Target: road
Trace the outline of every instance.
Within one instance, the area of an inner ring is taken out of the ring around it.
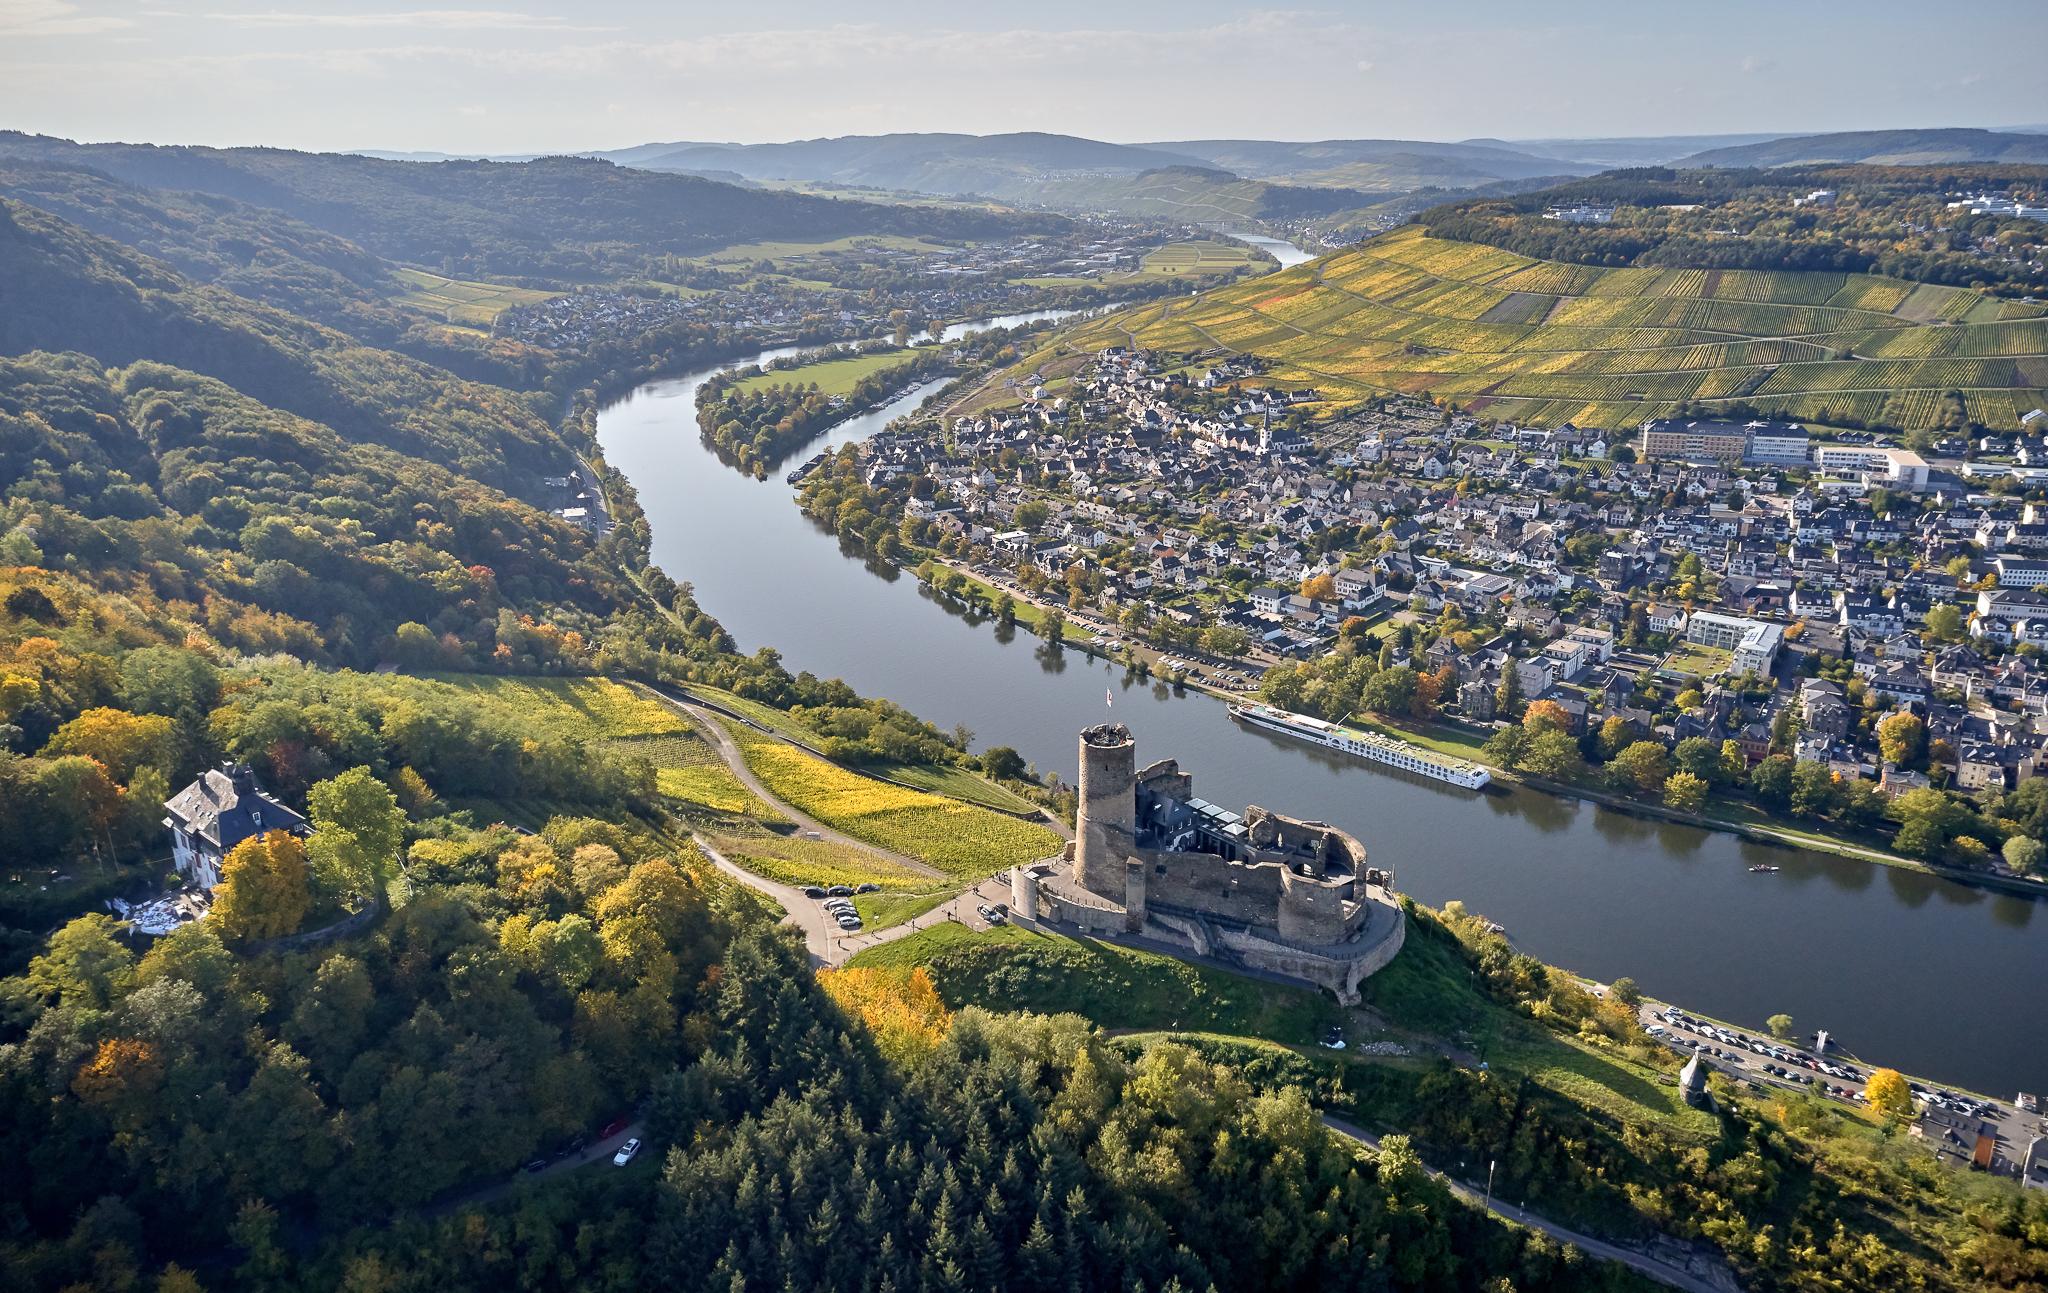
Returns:
[[[1825,1061],[1854,1070],[1855,1078],[1831,1075],[1814,1068],[1822,1059],[1810,1046],[1740,1029],[1646,997],[1637,1008],[1641,1025],[1662,1030],[1658,1038],[1680,1054],[1694,1055],[1703,1042],[1708,1048],[1701,1059],[1724,1076],[1760,1089],[1799,1090],[1860,1111],[1867,1106],[1860,1096],[1873,1065],[1831,1045]],[[2019,1162],[2033,1136],[2048,1134],[2048,1118],[2022,1111],[2010,1097],[1989,1100],[1993,1112],[1956,1116],[1971,1127],[1979,1121],[1993,1128],[1999,1154],[2010,1162]],[[1952,1166],[1967,1162],[1974,1147],[1974,1136],[1948,1137],[1942,1125],[1927,1124],[1927,1145]],[[1974,1096],[1977,1103],[1988,1099],[1977,1093],[1953,1092],[1934,1081],[1909,1077],[1908,1081],[1934,1095]],[[1752,1044],[1781,1048],[1793,1057],[1788,1060],[1751,1050]],[[1766,1072],[1767,1064],[1800,1076]],[[1606,986],[1582,980],[1593,990],[1604,993]],[[1675,1009],[1682,1023],[1670,1018]],[[1811,1084],[1798,1077],[1813,1077]]]
[[[1716,1270],[1716,1278],[1708,1278],[1685,1266],[1577,1232],[1498,1198],[1489,1199],[1482,1188],[1464,1183],[1434,1168],[1427,1168],[1431,1176],[1443,1182],[1454,1196],[1475,1207],[1484,1207],[1502,1218],[1574,1246],[1595,1257],[1621,1263],[1666,1285],[1693,1293],[1741,1293],[1732,1272],[1721,1266]],[[1375,1149],[1379,1148],[1380,1138],[1342,1119],[1324,1113],[1322,1122],[1336,1133]]]
[[[421,1215],[430,1218],[444,1215],[470,1206],[490,1204],[508,1194],[525,1182],[542,1180],[598,1163],[610,1166],[613,1156],[626,1140],[638,1138],[643,1140],[642,1155],[651,1152],[644,1145],[645,1129],[644,1121],[636,1117],[615,1135],[594,1141],[580,1150],[551,1162],[538,1172],[527,1172],[523,1168],[506,1179],[481,1186],[439,1200],[422,1209]]]

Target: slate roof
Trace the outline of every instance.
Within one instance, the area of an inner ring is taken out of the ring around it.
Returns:
[[[301,831],[307,826],[304,818],[263,791],[246,764],[224,764],[221,768],[210,769],[164,804],[173,824],[199,840],[206,841],[224,853],[251,836],[269,830]]]

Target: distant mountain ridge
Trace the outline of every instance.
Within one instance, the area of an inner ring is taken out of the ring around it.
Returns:
[[[552,157],[526,162],[467,161],[411,162],[265,148],[161,147],[120,143],[85,145],[50,137],[0,131],[0,156],[87,167],[140,187],[215,195],[278,211],[389,259],[465,273],[589,275],[626,247],[636,255],[692,252],[758,239],[810,239],[881,233],[966,237],[989,236],[1047,226],[1058,218],[852,201],[754,189],[694,176],[626,167],[592,158]]]
[[[812,180],[939,193],[980,193],[1011,197],[1017,184],[1064,173],[1136,173],[1165,164],[1200,165],[1203,159],[1146,148],[1036,131],[986,136],[943,133],[923,133],[839,137],[754,145],[697,144],[627,161],[618,154],[609,155],[628,164],[660,170],[728,170],[757,180]]]
[[[1449,187],[1564,173],[1591,173],[1601,168],[1583,163],[1562,163],[1557,158],[1535,156],[1504,145],[1377,139],[1339,139],[1304,142],[1287,142],[1240,139],[1217,139],[1152,143],[1144,146],[1158,151],[1191,156],[1246,177],[1363,188],[1380,191],[1436,184]]]
[[[1748,168],[1840,163],[1883,165],[1932,165],[1969,162],[2031,164],[2048,163],[2048,135],[1968,128],[1936,128],[1842,132],[1778,138],[1756,143],[1706,150],[1681,159],[1676,165],[1688,167]]]

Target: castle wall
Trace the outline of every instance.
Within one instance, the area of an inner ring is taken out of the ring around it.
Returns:
[[[1211,854],[1151,852],[1148,885],[1154,901],[1168,905],[1217,914],[1248,923],[1271,923],[1281,895],[1280,867],[1239,864]]]
[[[1303,980],[1331,990],[1342,1004],[1355,1005],[1360,1001],[1359,985],[1372,974],[1385,967],[1401,949],[1405,940],[1405,917],[1398,907],[1386,902],[1387,916],[1375,916],[1373,921],[1391,920],[1382,934],[1369,931],[1353,956],[1327,955],[1292,948],[1266,940],[1249,931],[1219,930],[1220,944],[1246,966]]]
[[[1340,943],[1349,933],[1345,910],[1345,899],[1356,890],[1350,879],[1330,880],[1301,875],[1289,869],[1282,869],[1280,897],[1277,912],[1277,926],[1282,938],[1309,943]]]

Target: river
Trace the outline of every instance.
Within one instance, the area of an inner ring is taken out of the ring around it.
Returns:
[[[891,698],[944,729],[964,723],[982,744],[1010,744],[1042,770],[1075,777],[1077,730],[1108,718],[1130,725],[1142,760],[1177,757],[1203,797],[1232,807],[1251,803],[1340,825],[1363,840],[1375,864],[1395,867],[1400,888],[1433,905],[1457,898],[1496,921],[1530,954],[1602,980],[1629,974],[1654,996],[1751,1027],[1782,1011],[1804,1032],[1824,1027],[1861,1056],[2006,1100],[2048,1078],[2048,1023],[2041,1004],[2048,971],[2048,913],[2037,903],[1911,872],[1636,817],[1522,789],[1476,794],[1343,759],[1233,724],[1219,700],[1127,676],[1122,669],[966,619],[905,574],[877,571],[799,513],[780,469],[761,482],[722,465],[699,438],[693,396],[713,368],[648,383],[600,412],[597,433],[607,459],[636,484],[651,526],[654,559],[726,626],[744,651],[773,645],[791,670],[842,677],[864,694]],[[849,420],[790,455],[788,463],[875,432],[928,397],[930,387]],[[1766,860],[1780,871],[1753,875],[1747,867]],[[984,325],[955,325],[948,338]]]

